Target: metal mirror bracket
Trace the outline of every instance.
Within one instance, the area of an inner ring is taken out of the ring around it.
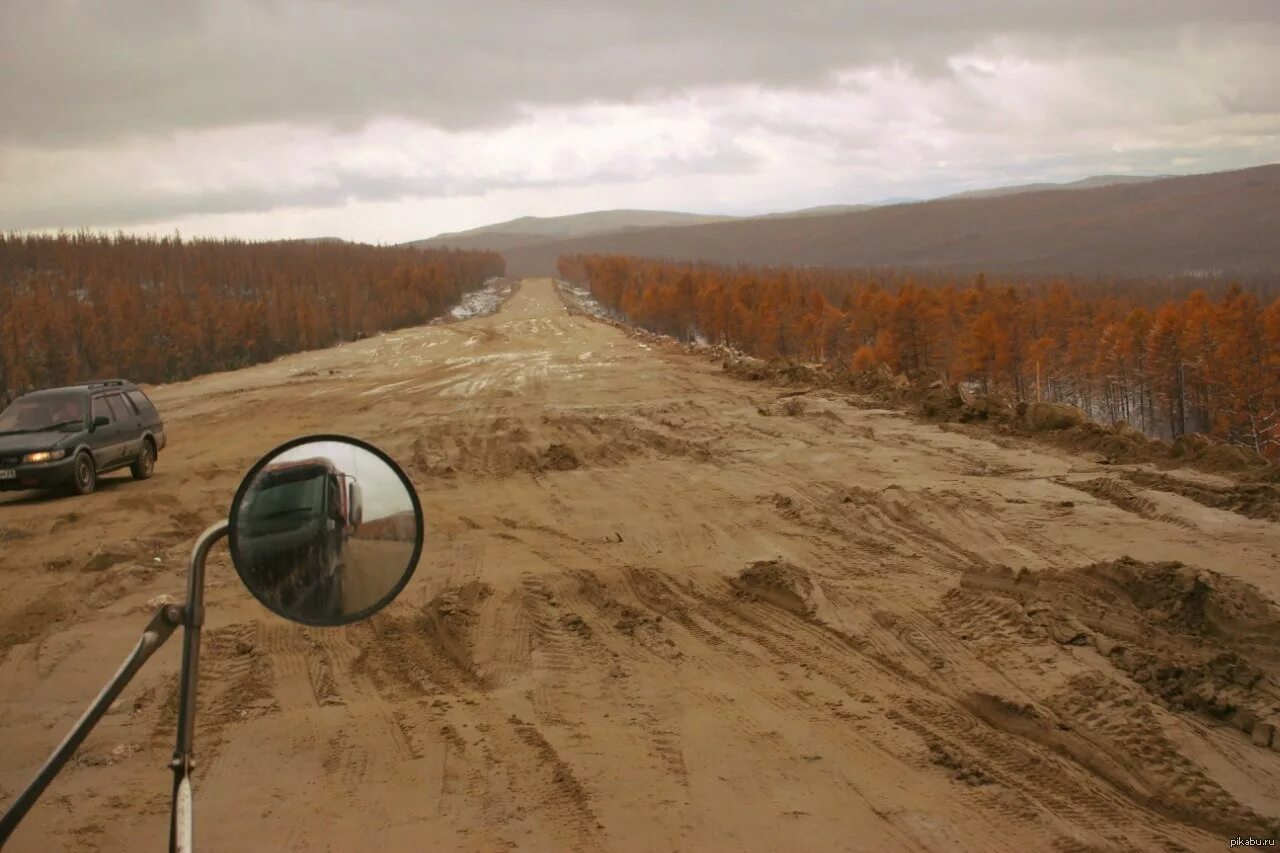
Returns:
[[[189,564],[187,601],[184,605],[170,604],[159,607],[133,650],[116,673],[46,761],[27,788],[18,796],[0,820],[0,849],[4,846],[22,819],[146,661],[169,637],[179,625],[184,627],[179,716],[175,749],[171,765],[174,772],[173,803],[170,825],[170,850],[187,853],[192,850],[193,822],[190,773],[194,766],[193,749],[201,627],[204,621],[204,581],[205,561],[211,547],[228,532],[228,522],[222,521],[208,527],[196,541]]]
[[[174,775],[170,831],[170,853],[190,853],[193,849],[193,804],[190,774],[194,766],[193,744],[197,697],[201,632],[205,617],[204,598],[205,561],[209,551],[216,542],[227,535],[229,527],[228,521],[220,521],[207,528],[198,538],[193,548],[189,565],[187,599],[184,610],[184,627],[179,713],[175,749],[171,763]]]

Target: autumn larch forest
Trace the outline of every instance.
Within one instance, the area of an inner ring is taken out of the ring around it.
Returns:
[[[1014,399],[1070,402],[1102,422],[1126,422],[1153,436],[1172,437],[1201,431],[1275,459],[1280,456],[1280,296],[1225,283],[1046,280],[1013,281],[901,271],[734,267],[593,255],[560,258],[560,277],[585,284],[600,303],[622,320],[687,341],[699,339],[731,346],[753,356],[815,362],[857,372],[882,366],[915,380],[936,378]],[[492,252],[379,247],[328,241],[250,242],[78,234],[0,236],[0,401],[32,388],[116,375],[157,384],[245,366],[302,350],[318,348],[441,317],[467,292],[505,271],[501,256]]]
[[[1280,296],[1223,282],[1207,287],[1194,281],[1156,282],[1043,280],[1005,283],[982,275],[964,278],[889,270],[864,271],[805,268],[753,268],[667,262],[620,256],[563,256],[557,265],[561,278],[588,286],[594,298],[620,319],[687,341],[698,339],[733,347],[753,356],[824,363],[842,370],[863,371],[883,365],[914,380],[938,379],[1017,400],[1046,400],[1075,404],[1099,422],[1127,422],[1153,436],[1171,438],[1192,432],[1208,433],[1271,458],[1280,457]]]
[[[150,238],[81,234],[50,236],[0,234],[0,403],[26,390],[116,375],[151,384],[186,379],[199,374],[236,369],[294,352],[323,347],[430,320],[446,313],[464,294],[505,270],[501,256],[488,252],[379,247],[333,241],[248,242],[233,240],[184,240],[179,236]]]

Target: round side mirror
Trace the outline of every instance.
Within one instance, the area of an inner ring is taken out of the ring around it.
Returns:
[[[407,584],[417,565],[423,544],[424,520],[418,497],[405,473],[389,456],[370,444],[346,436],[322,435],[297,438],[272,451],[251,468],[237,491],[229,518],[229,545],[236,570],[249,591],[268,608],[285,618],[308,625],[337,626],[363,620],[389,604]]]

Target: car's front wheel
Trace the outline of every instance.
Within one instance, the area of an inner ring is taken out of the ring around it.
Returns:
[[[149,440],[143,442],[139,456],[131,466],[131,473],[134,480],[146,480],[152,476],[156,459],[155,449]]]
[[[75,459],[71,487],[73,492],[78,495],[86,495],[92,493],[96,488],[97,478],[96,467],[90,454],[82,451]]]

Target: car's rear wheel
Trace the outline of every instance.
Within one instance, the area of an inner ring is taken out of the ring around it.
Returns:
[[[72,491],[78,495],[86,495],[91,493],[96,489],[97,479],[96,467],[90,454],[85,451],[77,455],[73,468],[73,477],[71,485]]]
[[[146,480],[152,476],[156,459],[155,448],[149,440],[144,440],[138,457],[131,466],[131,473],[134,480]]]

